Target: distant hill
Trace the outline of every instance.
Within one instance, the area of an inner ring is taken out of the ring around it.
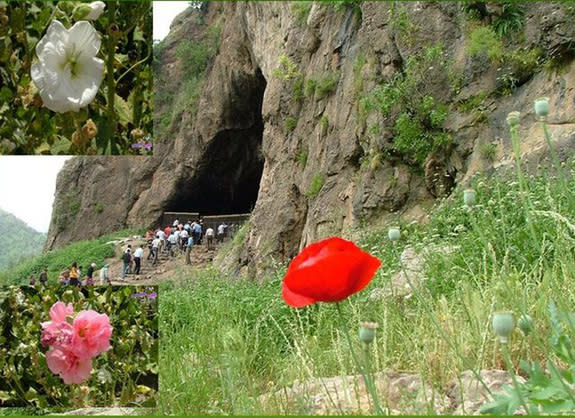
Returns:
[[[46,237],[46,234],[41,233],[31,228],[24,222],[13,215],[0,209],[0,238],[0,271],[4,270],[16,264],[26,258],[41,254]]]

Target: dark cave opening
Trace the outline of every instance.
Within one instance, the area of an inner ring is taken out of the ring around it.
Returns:
[[[204,152],[198,168],[192,178],[183,178],[178,185],[176,195],[165,210],[172,212],[199,212],[201,216],[247,213],[252,211],[258,198],[259,186],[265,161],[262,152],[262,141],[264,125],[262,117],[262,104],[266,81],[259,69],[252,77],[235,80],[232,86],[234,92],[229,116],[233,125],[246,126],[245,121],[254,121],[246,129],[228,129],[220,131],[211,141]]]

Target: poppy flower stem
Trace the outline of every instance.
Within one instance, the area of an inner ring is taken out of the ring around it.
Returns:
[[[513,386],[517,394],[518,398],[522,405],[525,410],[526,415],[532,413],[529,409],[524,397],[519,386],[513,366],[511,362],[509,352],[507,346],[507,344],[503,343],[502,346],[503,355],[506,366],[511,377],[513,382]]]
[[[565,175],[558,158],[558,156],[551,142],[551,135],[549,131],[547,122],[546,122],[545,118],[542,118],[541,123],[543,128],[545,139],[555,167],[556,173],[561,179],[562,185],[565,191],[567,191],[567,184]]]
[[[458,347],[445,332],[437,320],[433,311],[423,298],[418,288],[416,288],[410,279],[406,269],[396,248],[394,246],[394,256],[399,258],[400,267],[413,294],[418,300],[423,308],[425,309],[431,321],[438,331],[440,336],[456,354],[461,359],[465,366],[469,368],[473,374],[483,386],[488,394],[493,397],[493,395],[489,387],[468,359],[462,355]]]
[[[336,305],[340,319],[341,323],[341,327],[347,339],[351,354],[355,364],[363,378],[367,389],[372,399],[376,415],[383,415],[383,411],[380,405],[372,375],[370,372],[366,373],[364,368],[361,363],[353,347],[353,344],[344,318],[343,313],[340,302],[337,302]]]

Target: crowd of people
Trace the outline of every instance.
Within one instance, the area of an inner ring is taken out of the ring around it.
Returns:
[[[146,235],[147,247],[149,251],[146,260],[151,260],[151,266],[156,265],[159,261],[159,256],[161,252],[172,258],[185,253],[185,264],[191,264],[190,254],[192,246],[205,244],[208,250],[214,250],[217,243],[222,243],[229,235],[229,226],[223,222],[217,226],[216,231],[211,227],[204,228],[203,220],[201,218],[194,221],[188,220],[185,224],[177,220],[163,228],[147,231]],[[84,277],[83,267],[74,262],[71,267],[66,269],[59,274],[58,282],[62,285],[85,286],[93,286],[97,267],[95,263],[90,264]],[[145,256],[144,244],[140,245],[134,249],[130,243],[122,252],[121,258],[122,266],[119,277],[124,280],[127,274],[139,275],[142,270],[142,263]],[[48,271],[46,267],[38,276],[38,280],[34,275],[30,275],[29,282],[30,286],[40,285],[44,286],[48,284]],[[105,264],[99,271],[100,285],[111,285],[109,265]]]
[[[172,224],[164,227],[160,227],[155,230],[148,230],[146,234],[148,253],[146,261],[151,260],[152,267],[157,264],[159,260],[159,256],[162,252],[172,258],[180,254],[185,254],[186,264],[191,264],[190,254],[192,246],[206,244],[208,250],[214,250],[216,243],[222,243],[228,235],[228,225],[221,223],[217,228],[217,232],[211,227],[204,228],[203,220],[201,218],[193,221],[188,220],[185,224],[176,219]],[[145,254],[143,244],[134,250],[129,244],[122,254],[122,268],[120,277],[123,279],[128,274],[132,273],[136,275],[140,274],[143,260]]]
[[[61,272],[58,279],[58,283],[61,285],[82,286],[95,286],[95,274],[98,266],[94,263],[91,263],[87,269],[84,277],[83,272],[83,267],[74,262],[69,269],[67,268]],[[42,272],[38,275],[38,281],[32,273],[29,279],[29,285],[34,287],[38,284],[42,286],[48,285],[48,273],[47,268],[44,268]],[[111,285],[111,281],[109,275],[109,265],[105,264],[100,270],[99,275],[100,285]]]

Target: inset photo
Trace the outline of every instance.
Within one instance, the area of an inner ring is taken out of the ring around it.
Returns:
[[[127,2],[117,1],[12,1],[0,1],[0,154],[41,155],[152,155],[153,140],[152,10],[150,1]]]
[[[15,286],[0,289],[0,406],[10,408],[37,408],[43,413],[94,407],[117,407],[148,408],[155,407],[158,388],[158,348],[157,287],[108,286],[104,287],[50,286]]]

